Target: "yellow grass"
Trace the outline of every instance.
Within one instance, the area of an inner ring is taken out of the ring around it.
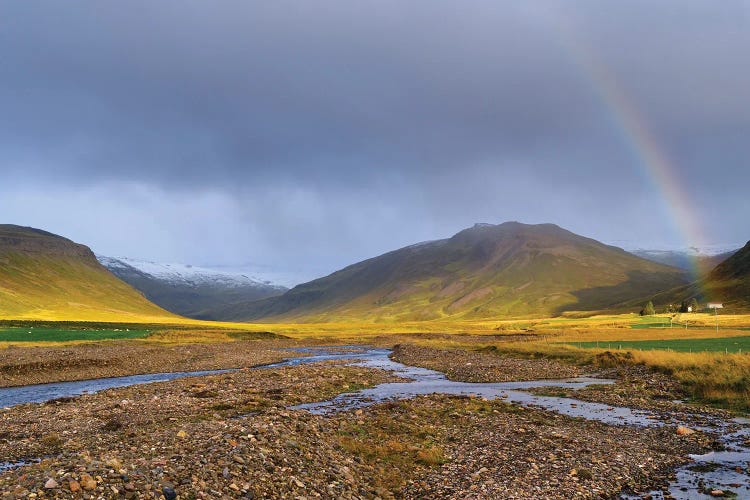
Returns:
[[[604,349],[581,349],[561,342],[589,342],[596,341],[694,339],[721,337],[750,336],[750,331],[737,329],[750,327],[750,315],[718,315],[719,333],[715,329],[716,319],[712,314],[682,314],[681,321],[688,319],[690,325],[703,325],[696,329],[670,328],[634,329],[630,326],[645,320],[633,314],[601,315],[584,318],[563,317],[528,320],[438,321],[387,323],[363,322],[334,322],[313,324],[277,323],[239,323],[202,321],[176,317],[143,317],[119,316],[115,318],[93,316],[90,321],[138,322],[153,327],[154,333],[151,337],[130,342],[183,343],[233,341],[232,332],[270,332],[300,340],[347,343],[354,342],[372,342],[377,337],[381,340],[391,334],[409,334],[408,341],[426,344],[441,348],[476,349],[493,346],[499,353],[518,356],[555,358],[574,363],[602,363]],[[744,409],[750,408],[750,354],[683,353],[664,351],[617,351],[615,359],[622,363],[639,364],[670,374],[685,385],[697,399]],[[24,319],[69,320],[74,318],[44,316]],[[504,335],[513,335],[512,342],[502,340]],[[437,336],[429,334],[465,334]],[[393,342],[404,341],[400,337]]]

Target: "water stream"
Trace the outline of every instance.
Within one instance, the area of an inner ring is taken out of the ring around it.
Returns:
[[[336,361],[389,371],[408,380],[404,382],[387,383],[352,393],[341,394],[330,400],[299,405],[292,408],[323,415],[367,406],[386,401],[411,398],[418,395],[437,394],[471,395],[492,399],[501,398],[513,404],[537,407],[574,417],[580,417],[613,425],[630,425],[646,427],[669,425],[687,425],[680,413],[665,416],[652,412],[583,401],[572,398],[536,395],[524,389],[544,387],[558,387],[576,390],[595,384],[613,384],[613,380],[590,377],[520,382],[486,383],[470,383],[450,381],[440,372],[398,363],[389,358],[390,350],[358,346],[343,346],[334,348],[302,348],[289,350],[301,354],[261,368],[274,368],[326,361]],[[712,498],[709,493],[716,489],[733,492],[740,498],[750,498],[750,477],[747,470],[750,465],[750,421],[740,419],[725,421],[715,419],[699,429],[720,434],[724,450],[693,456],[694,463],[677,469],[676,480],[670,486],[669,493],[676,499],[691,500]],[[35,385],[0,389],[0,408],[26,403],[39,402],[97,392],[105,389],[172,380],[179,378],[223,373],[231,370],[204,371],[151,374],[82,381]],[[0,463],[0,473],[24,465],[24,463]],[[664,498],[663,493],[655,490],[652,494],[654,499]]]
[[[411,380],[407,382],[387,383],[353,393],[341,394],[330,400],[299,405],[292,408],[305,410],[319,414],[327,414],[364,407],[385,401],[411,398],[418,395],[435,394],[474,395],[490,399],[501,398],[511,403],[541,408],[574,417],[580,417],[613,425],[630,425],[646,427],[669,425],[690,425],[681,413],[666,415],[649,411],[618,407],[571,398],[535,395],[523,390],[544,387],[558,387],[576,390],[595,384],[613,384],[614,380],[588,377],[520,382],[488,383],[470,383],[449,381],[442,372],[405,365],[389,359],[390,350],[363,348],[357,355],[341,353],[339,359],[350,359],[358,365],[392,371],[397,375]],[[750,421],[743,419],[724,420],[711,419],[702,426],[691,425],[693,429],[714,433],[720,436],[724,450],[710,452],[704,455],[691,455],[694,463],[678,468],[675,481],[669,485],[669,496],[681,500],[696,500],[713,498],[710,491],[721,490],[728,496],[735,494],[739,498],[750,498],[750,477],[747,470],[750,465]],[[663,491],[651,491],[652,498],[656,500],[666,498]],[[316,355],[315,351],[306,351],[313,355],[301,362],[314,362]],[[641,497],[624,495],[623,499]],[[325,358],[330,359],[330,353]]]
[[[108,389],[158,382],[163,382],[185,377],[210,375],[224,373],[232,370],[204,370],[205,371],[159,373],[85,380],[31,385],[15,387],[0,388],[0,408],[6,408],[20,404],[44,402],[60,398],[76,397],[88,393],[94,393]]]

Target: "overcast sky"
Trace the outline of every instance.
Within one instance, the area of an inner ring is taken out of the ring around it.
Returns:
[[[648,248],[680,246],[687,243],[661,194],[587,67],[597,66],[625,96],[674,170],[673,187],[683,193],[702,238],[692,244],[744,243],[750,236],[750,1],[635,0],[487,1],[394,0],[364,1],[51,1],[11,0],[0,3],[0,222],[31,225],[64,235],[107,255],[202,264],[262,263],[283,268],[330,270],[411,243],[448,236],[476,222],[551,222],[593,238]]]

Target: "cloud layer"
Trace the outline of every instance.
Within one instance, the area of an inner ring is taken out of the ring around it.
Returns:
[[[750,238],[748,183],[750,179],[750,65],[744,64],[750,44],[750,15],[746,1],[574,2],[283,2],[7,2],[0,6],[0,110],[0,212],[6,222],[27,223],[64,233],[105,253],[162,259],[223,263],[254,261],[282,265],[303,262],[331,269],[418,240],[443,237],[477,221],[554,222],[598,239],[639,241],[646,247],[683,242],[646,170],[602,97],[586,64],[594,64],[614,82],[646,122],[655,142],[670,159],[708,242],[741,242]]]

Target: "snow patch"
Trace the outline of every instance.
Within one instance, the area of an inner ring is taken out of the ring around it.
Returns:
[[[131,268],[160,280],[175,284],[192,285],[211,285],[231,287],[244,287],[248,286],[286,288],[286,284],[291,282],[289,274],[273,272],[272,270],[264,271],[260,266],[253,268],[249,266],[240,268],[214,267],[195,266],[190,264],[174,263],[161,263],[124,257],[115,258],[97,255],[99,262],[112,271],[117,270],[126,271]]]

